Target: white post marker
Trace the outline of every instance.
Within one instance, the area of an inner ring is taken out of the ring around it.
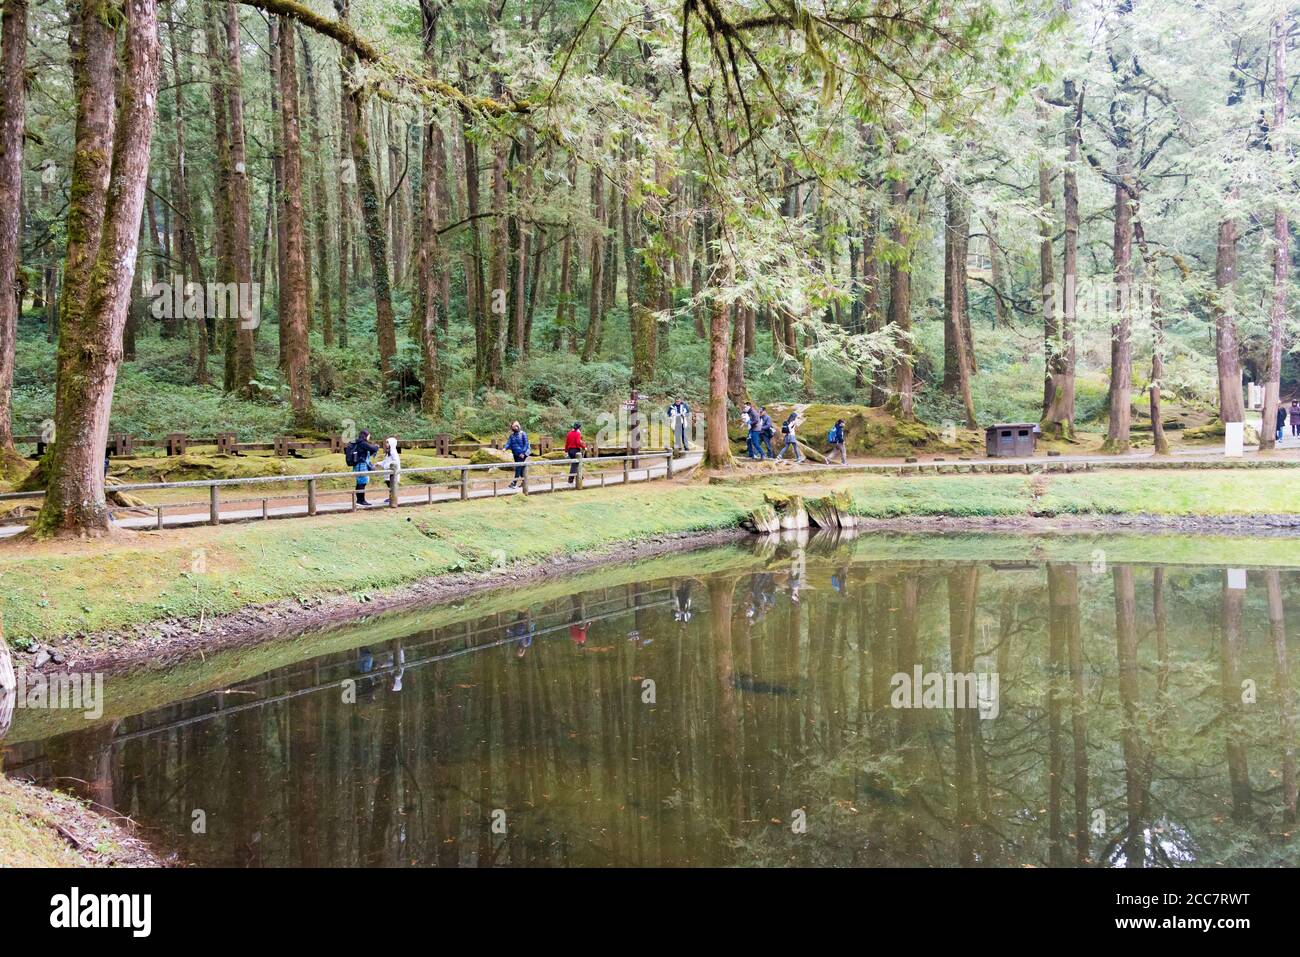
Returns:
[[[1244,441],[1244,422],[1239,422],[1225,422],[1224,453],[1225,457],[1241,457],[1243,453]]]
[[[1244,569],[1238,569],[1230,568],[1226,570],[1227,578],[1227,588],[1233,590],[1245,590],[1247,587],[1247,571]]]

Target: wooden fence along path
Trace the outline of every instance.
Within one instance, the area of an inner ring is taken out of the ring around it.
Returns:
[[[699,464],[702,455],[693,452],[675,460],[671,450],[640,451],[634,455],[526,460],[518,488],[508,487],[518,464],[510,462],[372,470],[365,475],[385,481],[368,484],[366,493],[388,492],[388,500],[367,507],[400,507],[512,494],[538,494],[570,489],[569,471],[577,464],[572,490],[670,478]],[[206,501],[149,503],[142,505],[110,506],[119,527],[141,530],[308,516],[359,510],[357,489],[337,487],[355,481],[359,473],[348,471],[294,475],[113,485],[107,491],[135,496],[142,492],[190,489],[206,491]],[[251,496],[223,501],[226,490],[293,484],[305,485],[305,502],[301,493],[290,496]],[[44,491],[0,493],[0,501],[41,500]],[[401,477],[421,476],[427,483],[417,490],[401,491]],[[16,534],[27,526],[16,524],[0,527],[0,538]],[[491,470],[508,472],[507,477],[487,475]],[[290,499],[292,504],[270,504]]]

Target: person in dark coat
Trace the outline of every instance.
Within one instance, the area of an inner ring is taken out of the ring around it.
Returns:
[[[1276,439],[1280,441],[1284,435],[1287,418],[1287,409],[1279,403],[1276,415]]]
[[[352,469],[356,474],[356,486],[355,491],[357,504],[364,507],[369,507],[370,503],[366,501],[365,495],[369,480],[368,472],[372,470],[371,457],[380,451],[379,447],[370,442],[370,433],[366,430],[362,430],[353,444],[355,455],[355,464]]]
[[[1300,436],[1300,399],[1293,398],[1290,405],[1288,412],[1293,436]]]
[[[524,476],[524,465],[530,453],[531,449],[527,434],[522,429],[519,422],[515,421],[511,426],[511,431],[505,445],[506,450],[510,451],[516,464],[514,478],[508,488],[515,488]]]

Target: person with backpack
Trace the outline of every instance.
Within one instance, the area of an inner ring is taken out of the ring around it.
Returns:
[[[367,430],[362,430],[356,439],[345,448],[345,462],[356,474],[355,500],[357,504],[363,507],[371,507],[365,497],[369,480],[368,473],[372,470],[371,457],[380,451],[379,447],[369,442],[370,434]]]
[[[574,422],[572,430],[566,435],[565,446],[565,453],[572,462],[568,478],[568,484],[575,484],[579,468],[579,461],[585,448],[585,444],[582,437],[580,422]]]
[[[676,402],[669,406],[668,413],[673,436],[673,446],[675,450],[679,448],[683,451],[688,451],[690,447],[687,437],[687,425],[689,421],[690,409],[684,399],[679,397]]]
[[[827,464],[830,464],[830,453],[838,450],[841,464],[847,464],[847,459],[845,447],[844,419],[838,419],[827,435],[827,442],[829,447],[827,453]]]
[[[1281,441],[1285,432],[1287,417],[1287,409],[1279,403],[1276,412],[1276,440]]]
[[[759,446],[760,458],[763,457],[764,447],[768,458],[775,459],[776,455],[772,447],[771,441],[774,435],[774,427],[772,417],[763,406],[759,413],[759,434],[760,442]]]
[[[514,478],[508,487],[512,489],[516,487],[523,478],[525,466],[521,463],[525,463],[531,451],[528,435],[521,429],[520,422],[516,421],[511,424],[511,431],[505,445],[506,450],[511,453],[516,464]]]
[[[782,433],[784,437],[784,442],[782,448],[775,458],[780,461],[788,449],[793,448],[796,463],[802,463],[803,457],[797,441],[796,428],[798,413],[793,410],[784,421],[782,427]]]

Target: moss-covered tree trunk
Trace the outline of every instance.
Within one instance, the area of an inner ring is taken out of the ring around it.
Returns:
[[[74,82],[77,97],[76,146],[69,206],[68,292],[64,296],[58,357],[55,438],[49,462],[50,481],[43,507],[33,526],[34,534],[104,534],[112,525],[104,494],[104,457],[113,392],[121,357],[122,339],[138,251],[138,237],[148,175],[150,139],[155,118],[160,62],[156,0],[129,0],[124,4],[125,38],[120,88],[123,96],[114,117],[115,51],[114,12],[106,1],[70,3]]]
[[[21,223],[19,213],[22,188],[22,168],[25,120],[25,78],[27,15],[27,0],[5,0],[0,35],[0,183],[0,475],[5,474],[18,456],[14,448],[11,411],[17,321],[20,304],[16,295]]]
[[[423,131],[420,220],[417,256],[417,299],[420,310],[419,336],[422,358],[422,384],[421,409],[428,416],[437,416],[441,407],[441,394],[438,350],[440,287],[442,268],[438,231],[441,215],[439,190],[441,145],[437,140],[438,114],[431,109]],[[431,71],[435,69],[437,60],[436,37],[439,6],[432,0],[421,0],[422,42],[425,59]]]
[[[898,342],[900,354],[895,364],[893,401],[900,418],[910,420],[914,417],[913,402],[913,368],[912,345],[909,339],[911,328],[911,291],[910,252],[911,246],[909,210],[909,188],[907,179],[901,172],[890,182],[891,214],[890,240],[894,248],[890,266],[890,300],[888,310],[888,323],[901,338]]]
[[[323,346],[332,347],[335,341],[329,281],[329,242],[330,228],[328,199],[325,182],[325,156],[322,133],[322,122],[313,60],[309,44],[303,36],[301,43],[310,122],[310,149],[312,157],[312,191],[317,293],[313,300],[319,313]]]
[[[225,8],[226,49],[228,74],[227,95],[231,168],[229,188],[230,259],[234,269],[234,280],[250,292],[239,297],[241,305],[234,333],[235,355],[233,389],[245,394],[256,375],[254,344],[255,331],[260,318],[251,308],[253,275],[251,251],[251,205],[242,91],[242,63],[240,51],[240,28],[237,8],[233,2],[226,2]],[[250,303],[250,309],[243,309],[243,303]]]
[[[710,340],[709,395],[706,423],[705,466],[711,468],[720,468],[729,464],[731,457],[727,429],[728,414],[727,409],[729,376],[728,359],[728,344],[732,308],[720,293],[724,289],[729,289],[734,282],[734,265],[730,251],[725,242],[719,243],[718,256],[710,282],[712,293],[710,304]]]
[[[367,249],[371,266],[376,306],[376,326],[381,377],[386,389],[392,384],[393,362],[396,352],[395,327],[387,258],[387,242],[380,206],[381,202],[371,161],[365,119],[366,113],[364,89],[358,87],[351,91],[352,109],[351,113],[352,157],[355,167]]]
[[[1064,234],[1063,239],[1061,306],[1057,340],[1049,361],[1052,381],[1051,400],[1043,416],[1042,427],[1044,435],[1073,439],[1075,411],[1075,374],[1076,354],[1075,327],[1077,312],[1078,278],[1079,196],[1076,169],[1079,159],[1082,113],[1082,98],[1077,94],[1074,81],[1067,77],[1064,83],[1064,97],[1069,107],[1066,120],[1067,155],[1063,173]],[[998,262],[999,251],[991,246],[991,256]]]
[[[302,168],[294,21],[283,17],[280,24],[279,75],[282,84],[280,99],[283,150],[282,169],[284,191],[283,210],[285,243],[284,270],[280,300],[284,364],[289,384],[290,401],[296,425],[303,427],[309,424],[311,413],[311,387],[305,229],[302,195]]]

